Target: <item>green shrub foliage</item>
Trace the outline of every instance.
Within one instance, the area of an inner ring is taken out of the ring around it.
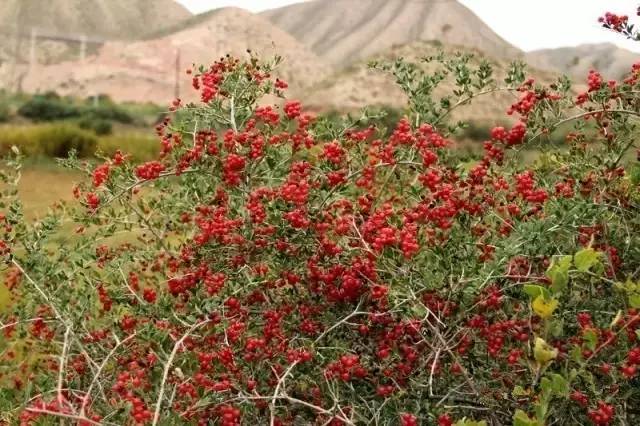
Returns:
[[[80,115],[80,109],[68,101],[58,96],[57,94],[52,93],[50,94],[34,96],[24,103],[18,110],[18,115],[37,121],[52,121],[76,117]]]
[[[83,424],[360,425],[607,425],[640,423],[640,276],[640,167],[634,156],[639,111],[640,67],[635,65],[626,79],[614,84],[591,72],[587,92],[576,94],[566,78],[547,88],[527,79],[523,65],[514,63],[504,81],[495,81],[490,64],[471,65],[467,56],[425,58],[439,69],[427,75],[419,65],[401,60],[376,66],[391,74],[410,98],[408,114],[386,135],[374,114],[325,121],[306,113],[300,101],[286,100],[281,108],[262,101],[264,94],[284,96],[285,82],[273,79],[275,64],[229,58],[191,72],[202,102],[186,105],[174,101],[180,121],[164,120],[157,128],[161,150],[155,159],[135,166],[123,148],[94,168],[71,157],[64,165],[85,171],[89,178],[76,188],[77,205],[60,207],[36,224],[25,223],[11,188],[19,168],[14,159],[6,163],[2,248],[5,282],[0,289],[1,349],[0,411],[7,422],[66,422]],[[450,113],[480,94],[509,89],[519,96],[509,108],[518,119],[512,126],[491,128],[481,160],[462,162],[450,139],[461,127],[449,121]],[[573,126],[561,147],[550,145],[533,161],[522,161],[527,148],[559,127]],[[433,93],[447,79],[458,87],[444,101]]]
[[[109,98],[101,97],[95,101],[91,100],[79,104],[68,98],[63,98],[52,92],[42,95],[37,95],[33,96],[23,103],[18,110],[19,115],[34,121],[55,121],[75,118],[80,119],[83,128],[97,130],[99,134],[104,134],[105,124],[115,122],[126,124],[130,124],[134,122],[134,118],[126,110],[114,103]]]

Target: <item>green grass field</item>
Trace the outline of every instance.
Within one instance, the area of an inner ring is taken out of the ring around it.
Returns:
[[[64,169],[56,164],[44,162],[45,163],[29,164],[23,168],[21,178],[18,187],[18,193],[20,198],[24,205],[25,213],[27,219],[36,219],[44,215],[53,204],[60,201],[68,201],[73,200],[72,190],[74,185],[82,179],[81,174]]]

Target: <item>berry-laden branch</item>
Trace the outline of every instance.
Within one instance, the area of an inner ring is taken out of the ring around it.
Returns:
[[[634,41],[640,41],[640,33],[636,30],[634,25],[630,23],[628,15],[618,15],[614,13],[607,12],[597,20],[605,28],[620,34]],[[640,16],[640,8],[638,6],[637,15]]]
[[[364,112],[358,117],[313,116],[299,100],[286,99],[287,86],[271,63],[225,57],[209,66],[187,70],[201,98],[187,105],[175,99],[169,116],[157,126],[158,158],[139,164],[121,151],[95,165],[66,159],[65,164],[91,174],[73,191],[78,201],[65,210],[64,222],[55,212],[34,224],[25,221],[18,202],[0,214],[0,251],[5,267],[0,291],[0,411],[9,423],[33,424],[54,420],[91,424],[215,424],[235,426],[249,422],[281,426],[301,424],[354,425],[554,425],[638,423],[640,348],[640,271],[639,164],[634,155],[639,111],[640,65],[634,65],[622,82],[606,81],[596,70],[587,75],[587,90],[577,94],[566,77],[546,86],[526,77],[526,69],[518,62],[502,70],[469,55],[438,56],[413,63],[403,60],[377,66],[390,72],[409,98],[407,113],[389,128],[382,117]],[[470,102],[503,88],[517,96],[505,106],[506,125],[491,127],[481,147],[455,139],[465,124],[449,121]],[[284,99],[269,105],[265,94]]]
[[[153,418],[152,425],[155,426],[160,419],[160,414],[166,385],[171,367],[178,352],[186,339],[194,332],[198,329],[211,322],[211,320],[203,320],[192,325],[175,344],[165,364],[162,376],[162,380],[160,383],[157,400],[155,406],[155,410]]]

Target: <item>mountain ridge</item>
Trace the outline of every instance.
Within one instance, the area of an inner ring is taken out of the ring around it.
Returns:
[[[84,34],[90,37],[109,39],[136,39],[151,31],[156,31],[161,27],[193,16],[185,7],[172,0],[67,0],[3,0],[4,5],[0,10],[0,26],[7,28],[16,26],[28,33],[32,28],[64,34]]]
[[[468,8],[454,0],[315,0],[265,11],[261,13],[275,24],[295,37],[312,50],[335,66],[344,66],[383,51],[395,45],[411,43],[415,41],[439,39],[445,44],[464,45],[482,50],[493,56],[504,57],[518,57],[522,55],[521,51],[499,36]]]
[[[597,70],[610,79],[619,79],[630,71],[632,64],[640,59],[640,54],[622,48],[612,43],[587,43],[581,45],[547,49],[543,49],[527,52],[525,59],[534,66],[547,68],[570,74],[577,77],[585,78],[591,69]]]
[[[375,60],[381,62],[388,62],[400,57],[415,63],[422,63],[421,68],[427,71],[435,71],[435,63],[425,63],[421,58],[436,55],[442,49],[448,54],[462,51],[473,55],[471,64],[477,66],[482,58],[493,64],[495,81],[501,81],[505,76],[509,65],[507,60],[488,56],[484,52],[463,46],[443,45],[436,41],[418,41],[409,44],[393,47],[370,58],[358,62],[312,87],[305,92],[306,105],[317,111],[335,110],[345,112],[357,111],[366,106],[372,106],[402,108],[406,107],[408,98],[395,83],[393,77],[378,70],[372,70],[367,67],[368,60]],[[457,120],[476,119],[482,117],[485,121],[496,122],[505,121],[507,108],[518,99],[512,92],[498,91],[497,92],[481,97],[455,111],[452,116]],[[533,77],[537,83],[547,84],[557,81],[558,74],[530,67],[527,75]],[[435,96],[450,95],[455,87],[451,80],[445,80],[436,91]]]
[[[332,71],[313,53],[288,34],[273,25],[266,19],[239,8],[220,8],[180,30],[158,38],[148,40],[107,42],[99,52],[80,64],[76,62],[66,62],[38,69],[27,74],[24,80],[25,91],[57,90],[62,94],[88,96],[99,90],[104,91],[117,101],[150,101],[166,105],[174,96],[176,59],[179,51],[181,72],[195,63],[207,65],[227,53],[240,57],[246,56],[249,48],[265,59],[276,54],[282,55],[286,60],[277,74],[289,82],[292,88],[314,83],[324,78]],[[190,87],[190,79],[182,72],[179,77],[181,87]],[[195,99],[196,93],[190,90],[184,90],[181,95],[186,99]]]

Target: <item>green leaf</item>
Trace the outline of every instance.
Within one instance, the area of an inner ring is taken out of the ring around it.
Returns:
[[[636,163],[632,166],[632,167],[629,173],[629,177],[632,184],[637,186],[640,182],[640,164]]]
[[[584,332],[583,337],[588,349],[592,351],[595,350],[597,342],[597,336],[594,330],[590,329]]]
[[[562,336],[563,331],[564,327],[564,322],[561,318],[560,320],[555,320],[551,322],[549,326],[550,328],[551,335],[556,338]]]
[[[515,386],[512,392],[512,396],[525,396],[529,395],[529,391],[528,393],[522,386],[518,385],[516,386]]]
[[[574,263],[578,271],[583,272],[587,272],[590,268],[599,263],[599,253],[592,248],[586,248],[576,253],[574,257]]]
[[[574,346],[572,350],[570,352],[570,359],[579,364],[581,364],[583,361],[582,349],[578,346]]]
[[[540,425],[537,419],[532,419],[523,411],[519,409],[515,413],[513,419],[513,426],[536,426]]]
[[[629,304],[632,308],[636,309],[640,308],[640,294],[631,294],[633,295],[629,295]]]
[[[547,377],[543,377],[540,381],[540,386],[542,390],[543,395],[546,396],[550,395],[552,392],[552,382]]]
[[[572,256],[568,255],[563,256],[559,257],[556,263],[562,270],[567,271],[568,271],[571,265],[572,261]]]
[[[549,402],[549,398],[548,394],[544,394],[539,400],[538,402],[534,404],[534,409],[535,415],[537,419],[545,419],[547,414]],[[544,426],[544,424],[540,425]]]
[[[480,421],[468,420],[465,418],[455,423],[454,426],[487,426],[487,423],[484,421]]]
[[[523,286],[523,291],[532,298],[534,299],[538,297],[538,296],[542,296],[545,300],[550,298],[551,296],[548,290],[544,287],[537,285],[533,285],[529,284]]]
[[[569,383],[562,375],[556,374],[551,374],[551,387],[554,395],[564,397],[568,396],[569,390]]]
[[[417,303],[411,306],[411,310],[414,315],[419,318],[423,318],[427,315],[428,311],[426,307],[422,304],[421,303]]]
[[[547,272],[547,276],[551,281],[551,289],[553,293],[559,293],[563,291],[567,286],[569,278],[568,272],[571,262],[571,256],[564,256],[558,261],[553,263],[550,267]]]
[[[570,381],[575,380],[576,377],[578,377],[578,369],[577,371],[574,367],[570,372],[569,375],[569,379]]]

